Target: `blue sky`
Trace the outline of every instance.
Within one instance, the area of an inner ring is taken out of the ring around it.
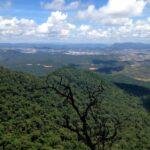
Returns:
[[[126,42],[141,42],[150,43],[150,0],[124,0],[126,1],[118,0],[0,0],[0,42],[54,42],[63,42],[80,43],[84,42],[93,43],[103,43]]]
[[[2,10],[1,10],[0,14],[7,17],[15,17],[13,16],[20,18],[24,18],[33,19],[37,21],[39,23],[41,23],[47,19],[50,14],[51,11],[52,13],[52,10],[43,9],[41,6],[41,2],[50,3],[54,1],[52,0],[9,0],[11,1],[4,0],[0,0],[0,4],[4,4],[8,2],[11,2],[11,7],[6,8]],[[82,0],[82,2],[84,5],[93,4],[97,7],[104,5],[107,3],[107,0],[100,0],[99,2],[96,0]],[[65,1],[66,5],[74,1],[75,0],[67,0]],[[71,10],[67,11],[70,13],[71,13]]]

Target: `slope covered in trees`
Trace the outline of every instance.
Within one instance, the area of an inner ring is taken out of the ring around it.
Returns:
[[[47,77],[40,78],[24,73],[14,72],[0,67],[0,149],[6,149],[11,150],[15,149],[52,150],[50,149],[61,150],[80,149],[86,150],[90,148],[85,142],[78,137],[76,133],[63,126],[65,120],[65,116],[69,117],[72,128],[76,127],[76,123],[78,123],[78,128],[82,129],[80,121],[78,122],[78,116],[74,111],[72,107],[65,98],[61,96],[51,87],[55,87],[60,91],[66,94],[64,88],[60,87],[58,83],[62,80],[62,83],[70,87],[74,96],[78,100],[74,103],[82,113],[90,102],[89,96],[87,90],[87,86],[92,91],[102,84],[105,90],[98,98],[98,104],[92,108],[95,118],[116,118],[119,122],[119,129],[115,140],[112,146],[112,150],[132,150],[148,150],[150,147],[149,140],[150,142],[150,115],[144,108],[142,102],[136,97],[127,95],[127,93],[111,83],[106,81],[98,74],[86,71],[82,71],[77,69],[65,68],[60,69],[52,73]],[[90,114],[88,117],[88,123],[95,133],[98,129],[98,128],[92,120]],[[109,122],[108,126],[110,134],[113,133],[113,122]],[[96,147],[96,149],[100,149],[101,147]],[[96,137],[92,133],[91,136]],[[108,149],[107,144],[105,149]],[[90,128],[86,131],[89,132]]]

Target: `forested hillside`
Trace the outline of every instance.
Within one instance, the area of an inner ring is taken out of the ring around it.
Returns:
[[[65,68],[60,69],[50,74],[46,77],[37,77],[29,74],[16,72],[5,69],[1,67],[0,70],[0,149],[13,150],[74,150],[90,150],[91,148],[85,140],[85,133],[83,133],[82,122],[72,106],[76,106],[80,114],[90,105],[90,109],[86,118],[87,123],[89,126],[86,125],[87,129],[87,133],[95,144],[95,149],[98,150],[111,148],[113,150],[150,150],[150,113],[144,108],[143,103],[138,97],[129,95],[124,91],[112,83],[103,79],[100,74],[90,72],[77,69]],[[91,104],[90,93],[96,89],[100,84],[102,91],[96,98],[97,99],[96,104]],[[76,100],[73,104],[68,100],[70,96],[65,97],[67,87],[69,87]],[[108,137],[112,137],[111,140],[102,139],[106,134],[104,131],[108,131]],[[114,120],[117,121],[118,129],[117,127],[117,132],[114,132],[115,126]],[[95,123],[99,118],[101,125],[97,127]],[[100,127],[101,129],[98,135],[96,134]],[[74,129],[79,131],[79,136],[76,131],[70,129]],[[64,95],[58,94],[60,91]],[[65,121],[69,124],[64,125]],[[105,123],[108,119],[108,124]],[[105,143],[100,142],[103,140]],[[61,85],[65,85],[62,88]],[[102,140],[97,139],[97,137],[101,139]],[[115,133],[113,137],[111,136]]]

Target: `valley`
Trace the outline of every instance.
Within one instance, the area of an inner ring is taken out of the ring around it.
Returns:
[[[50,0],[0,0],[0,150],[150,150],[150,0]]]
[[[150,73],[149,69],[150,63],[150,56],[149,49],[144,49],[140,50],[134,49],[125,49],[119,50],[106,47],[81,46],[52,46],[53,48],[40,46],[40,47],[25,45],[9,47],[7,46],[0,48],[0,107],[0,148],[4,149],[13,150],[12,147],[16,149],[35,149],[48,150],[52,149],[61,150],[69,150],[73,149],[90,150],[93,145],[95,149],[110,149],[110,144],[112,150],[128,150],[132,149],[141,150],[149,150],[150,124],[149,114],[150,110]],[[87,142],[86,135],[91,140],[91,144]],[[102,135],[104,139],[96,141],[97,137],[101,138]],[[107,131],[107,135],[102,133]],[[107,141],[105,138],[111,138]]]
[[[109,46],[102,47],[101,45],[94,46],[90,45],[46,45],[48,46],[40,45],[37,46],[33,45],[14,45],[12,46],[1,46],[0,53],[0,65],[17,70],[32,73],[39,75],[45,75],[50,72],[62,67],[69,66],[88,70],[102,73],[110,75],[117,74],[124,75],[132,78],[137,80],[146,81],[150,82],[150,72],[148,68],[150,67],[150,49],[137,49],[139,48],[133,49],[130,48],[126,49],[119,49],[119,51],[117,47],[114,48]]]

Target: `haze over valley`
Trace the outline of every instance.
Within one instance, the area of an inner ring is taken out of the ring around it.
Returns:
[[[1,45],[0,58],[0,62],[3,66],[21,71],[23,71],[39,75],[45,75],[49,72],[53,71],[61,67],[71,66],[88,70],[102,73],[110,75],[124,75],[131,78],[143,81],[150,81],[150,74],[149,70],[150,60],[150,45],[146,44],[137,44],[138,46],[133,47],[133,43],[126,43],[126,47],[124,43],[110,45],[94,44],[64,44],[57,44],[59,45],[53,44],[37,44],[39,45],[33,44],[9,44]],[[138,45],[142,47],[139,50]],[[124,48],[121,46],[124,45]],[[142,46],[143,45],[143,49]]]

